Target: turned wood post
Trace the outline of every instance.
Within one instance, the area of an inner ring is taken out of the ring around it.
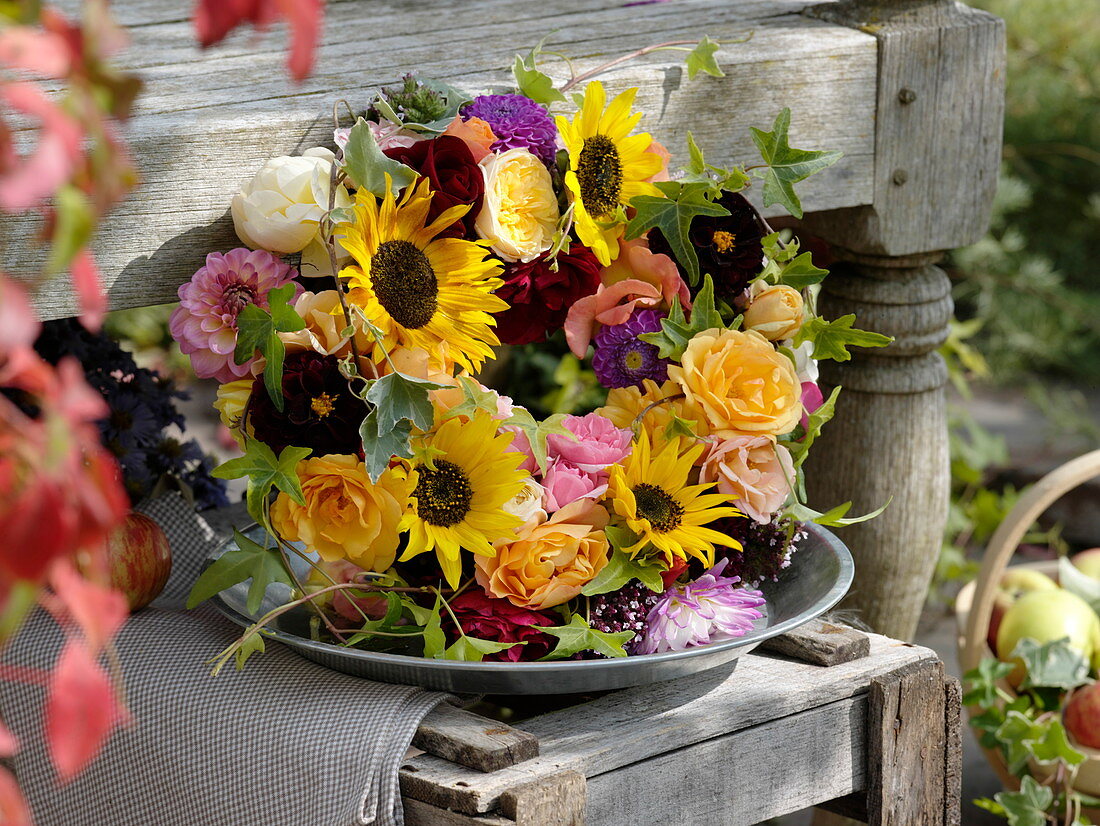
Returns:
[[[947,0],[853,1],[813,7],[805,13],[873,33],[879,43],[875,149],[874,196],[872,205],[808,215],[802,228],[831,242],[840,261],[823,288],[820,309],[825,318],[856,312],[859,326],[896,337],[887,349],[858,352],[849,363],[824,363],[821,379],[826,396],[833,385],[843,385],[836,415],[816,445],[807,471],[810,504],[822,510],[852,498],[855,513],[863,513],[893,498],[889,509],[874,521],[838,531],[856,557],[856,580],[847,602],[873,630],[902,640],[913,636],[941,545],[949,498],[949,471],[945,401],[946,366],[936,351],[946,335],[952,312],[949,278],[936,264],[946,250],[977,241],[986,230],[1000,159],[1003,111],[1004,33],[1000,19]]]

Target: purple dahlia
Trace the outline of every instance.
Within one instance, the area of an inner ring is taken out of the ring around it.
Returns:
[[[658,347],[639,339],[640,334],[660,331],[665,313],[648,309],[638,309],[624,324],[603,326],[595,336],[595,350],[592,361],[593,368],[600,383],[606,388],[641,387],[645,379],[651,379],[659,384],[667,379],[667,368],[671,361],[659,357]]]
[[[488,123],[497,139],[490,148],[498,152],[520,147],[528,149],[548,165],[553,165],[557,150],[557,131],[553,120],[546,109],[525,96],[517,94],[479,95],[463,109],[461,115],[464,120],[476,117]]]

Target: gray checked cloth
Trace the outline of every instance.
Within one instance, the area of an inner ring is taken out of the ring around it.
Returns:
[[[0,715],[20,739],[23,748],[11,762],[39,826],[398,826],[404,822],[397,773],[421,718],[448,696],[407,686],[377,683],[336,673],[306,660],[281,645],[269,643],[265,653],[253,656],[240,673],[231,664],[215,679],[205,662],[233,642],[240,630],[208,607],[186,612],[181,607],[204,559],[220,537],[174,493],[142,507],[167,530],[173,550],[173,572],[164,594],[151,606],[133,615],[117,638],[132,725],[117,731],[97,758],[75,781],[59,787],[47,758],[41,728],[44,690],[0,680]],[[4,656],[6,662],[48,669],[57,657],[63,639],[55,624],[39,614],[24,628]]]

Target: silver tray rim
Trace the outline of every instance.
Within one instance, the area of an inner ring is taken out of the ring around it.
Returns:
[[[831,531],[812,523],[806,523],[805,528],[817,537],[836,558],[839,564],[839,575],[832,587],[802,612],[776,624],[767,626],[733,639],[675,651],[596,660],[562,660],[539,662],[473,662],[432,659],[401,654],[375,652],[317,641],[291,634],[280,629],[265,631],[264,638],[282,642],[290,647],[309,650],[324,656],[337,656],[365,662],[423,669],[430,672],[494,675],[521,672],[532,676],[545,675],[561,675],[596,668],[614,673],[618,669],[638,668],[644,664],[653,666],[736,649],[753,648],[766,640],[783,634],[823,614],[835,606],[847,593],[854,579],[855,567],[851,552]],[[226,604],[219,593],[210,600],[221,614],[243,628],[251,626],[255,621]],[[212,553],[208,562],[224,553],[234,541],[230,538]],[[241,532],[246,533],[257,525],[252,525]]]

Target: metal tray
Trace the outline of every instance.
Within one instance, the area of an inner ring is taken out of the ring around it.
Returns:
[[[367,651],[310,640],[309,635],[310,608],[303,606],[278,617],[269,626],[269,638],[285,643],[303,656],[336,671],[384,682],[417,685],[428,689],[461,693],[517,694],[563,694],[599,692],[683,677],[732,662],[770,637],[778,636],[826,612],[844,596],[852,582],[855,567],[850,552],[831,532],[815,525],[809,525],[810,536],[804,540],[778,581],[761,586],[766,599],[765,617],[755,622],[755,630],[737,639],[679,651],[601,660],[506,663],[496,662],[458,662]],[[244,628],[256,618],[290,600],[290,588],[281,584],[270,585],[258,614],[252,615],[245,608],[248,581],[220,593],[211,600],[221,613]],[[232,539],[211,556],[211,560],[237,546]],[[305,578],[307,564],[295,556],[291,562],[300,564]],[[262,530],[254,527],[248,535]]]

